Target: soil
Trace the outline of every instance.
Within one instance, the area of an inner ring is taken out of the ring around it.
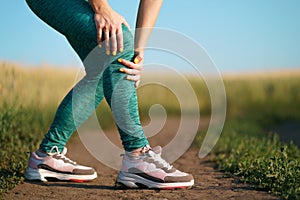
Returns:
[[[68,150],[68,156],[72,159],[77,161],[81,164],[91,166],[97,170],[98,178],[93,181],[85,183],[80,183],[56,181],[40,182],[24,182],[8,192],[4,195],[4,199],[32,200],[37,199],[89,199],[132,199],[136,200],[141,199],[159,199],[163,200],[172,199],[205,199],[209,200],[224,199],[278,199],[264,191],[259,191],[255,186],[239,183],[238,178],[225,176],[225,174],[215,169],[215,164],[211,162],[209,156],[199,160],[198,153],[198,149],[192,147],[172,165],[181,170],[193,174],[195,181],[195,185],[192,189],[168,190],[134,189],[126,189],[114,186],[118,171],[105,166],[96,159],[92,157],[82,144],[78,136],[74,136],[67,146]],[[149,141],[152,143],[164,143],[162,135],[158,139],[154,137]],[[170,133],[173,127],[172,123],[167,123],[169,124],[164,131]],[[200,129],[206,125],[201,124]],[[204,124],[207,123],[204,119]]]

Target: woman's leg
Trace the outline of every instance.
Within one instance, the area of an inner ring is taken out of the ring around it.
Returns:
[[[126,74],[119,72],[120,67],[120,63],[115,59],[104,72],[103,76],[103,80],[104,94],[107,101],[110,106],[119,131],[123,146],[126,151],[131,151],[138,148],[146,146],[148,142],[141,125],[139,116],[137,96],[136,93],[135,82],[126,80]],[[132,50],[122,55],[122,58],[128,60],[133,60],[133,52]],[[131,34],[126,27],[122,29],[124,33],[131,35]],[[128,45],[124,44],[124,46],[132,46]]]
[[[193,177],[176,169],[160,157],[161,149],[152,150],[147,146],[148,142],[144,134],[139,118],[136,93],[134,83],[126,80],[126,74],[120,73],[119,70],[122,66],[116,61],[120,57],[129,60],[133,60],[133,37],[129,30],[123,25],[124,45],[124,52],[114,57],[106,56],[103,48],[95,48],[97,44],[96,39],[96,30],[93,18],[94,13],[88,3],[83,0],[53,0],[49,1],[41,0],[27,0],[30,6],[37,15],[47,23],[57,30],[65,35],[72,46],[77,53],[84,62],[87,75],[69,92],[62,102],[57,111],[54,121],[40,146],[41,150],[48,152],[56,145],[61,152],[67,141],[73,132],[80,124],[86,120],[98,105],[105,95],[114,115],[126,153],[123,159],[123,163],[116,182],[130,187],[137,188],[140,184],[145,185],[151,188],[176,188],[191,187],[194,183]],[[94,169],[78,165],[65,157],[65,150],[61,153],[55,154],[46,158],[40,156],[36,153],[32,153],[25,173],[25,177],[30,180],[35,179],[45,180],[45,177],[53,177],[64,180],[93,180],[97,175]],[[95,57],[90,57],[90,51],[96,50]],[[97,61],[100,55],[102,60]]]
[[[90,66],[85,61],[86,76],[69,92],[60,105],[58,109],[53,122],[48,132],[45,136],[40,146],[40,149],[47,152],[55,145],[62,150],[71,135],[92,113],[102,100],[104,95],[112,109],[125,150],[132,150],[147,145],[148,143],[140,123],[138,109],[136,93],[134,83],[125,79],[125,74],[119,72],[120,64],[116,61],[119,57],[130,60],[133,59],[133,38],[131,32],[123,25],[124,48],[124,52],[119,54],[115,57],[105,55],[104,48],[100,49],[96,49],[101,59],[98,66]],[[97,45],[96,34],[96,30],[94,22],[94,13],[87,1],[79,0],[52,0],[51,2],[40,0],[27,0],[30,7],[41,19],[61,33],[65,35],[72,46],[83,61]],[[116,103],[123,106],[114,106]],[[102,77],[102,71],[105,70]]]

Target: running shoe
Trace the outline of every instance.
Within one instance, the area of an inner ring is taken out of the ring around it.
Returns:
[[[49,153],[45,154],[45,157],[39,156],[37,152],[32,152],[29,159],[28,166],[25,171],[24,175],[27,180],[34,180],[47,181],[47,178],[62,180],[72,181],[77,182],[84,182],[92,180],[97,177],[97,173],[93,168],[80,165],[65,156],[67,152],[67,148],[64,148],[62,152],[59,152],[57,147],[55,146],[49,151],[55,153]]]
[[[148,146],[142,148],[142,149],[139,153],[135,152],[125,152],[125,155],[123,156],[122,167],[119,173],[116,181],[116,185],[123,185],[129,188],[137,188],[142,187],[162,189],[191,188],[194,184],[194,180],[192,175],[182,172],[176,169],[171,165],[161,158],[161,147],[156,147],[152,149]]]

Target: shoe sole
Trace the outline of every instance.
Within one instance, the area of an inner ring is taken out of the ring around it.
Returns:
[[[97,173],[95,172],[94,174],[90,175],[81,175],[67,174],[54,172],[43,169],[35,169],[28,167],[27,167],[24,174],[25,179],[30,180],[39,180],[44,182],[48,182],[46,178],[53,178],[64,181],[83,182],[85,182],[93,180],[93,179],[97,178]]]
[[[140,185],[145,186],[151,189],[162,189],[166,190],[177,189],[191,189],[194,184],[194,180],[192,180],[189,182],[185,182],[165,183],[160,183],[152,181],[131,173],[120,171],[117,178],[116,183],[116,184],[120,184],[126,186],[124,187],[133,188],[139,188]]]

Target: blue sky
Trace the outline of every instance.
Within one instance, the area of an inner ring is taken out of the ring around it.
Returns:
[[[294,0],[193,0],[186,1],[180,0],[165,0],[158,20],[156,26],[175,30],[184,34],[191,38],[204,47],[221,72],[246,71],[265,69],[300,68],[300,0]],[[1,15],[0,22],[1,27],[0,48],[0,60],[14,61],[31,65],[38,65],[42,63],[47,63],[59,66],[79,65],[79,60],[64,38],[41,21],[30,11],[24,1],[19,1],[3,0],[0,4],[0,11]],[[137,9],[138,0],[109,0],[111,6],[125,17],[133,28]]]

